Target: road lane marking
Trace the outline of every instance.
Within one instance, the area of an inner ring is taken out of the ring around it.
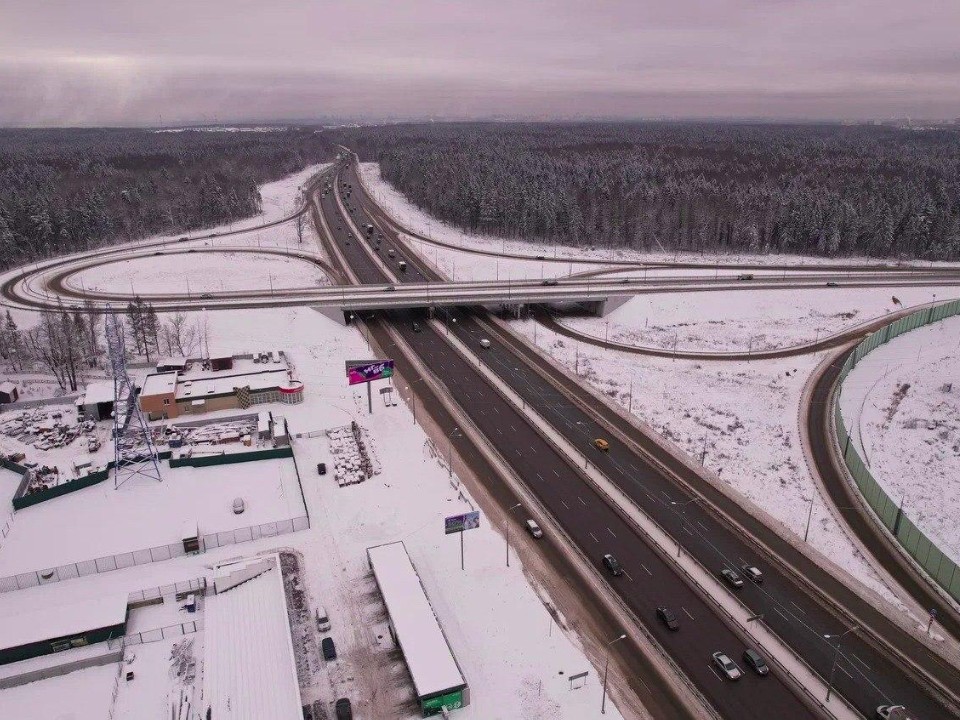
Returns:
[[[599,541],[596,537],[592,532],[589,532],[590,536],[595,540],[595,542],[599,543]]]
[[[704,531],[707,531],[708,529],[707,527],[703,525],[703,523],[698,520],[697,523]]]
[[[800,613],[805,614],[805,610],[804,610],[798,605],[795,602],[791,601],[791,605],[793,605]]]
[[[559,478],[560,476],[559,472],[555,469],[554,470],[555,475]]]
[[[849,672],[838,662],[836,667],[850,678],[852,679],[853,677],[851,673]]]
[[[585,507],[587,504],[582,498],[578,496],[578,499]]]
[[[616,536],[614,532],[608,527],[607,526],[607,530],[615,539],[616,537]]]
[[[708,665],[708,666],[713,673],[717,678],[719,680],[723,683],[723,679],[719,674],[716,669],[713,665]]]
[[[685,532],[689,535],[693,536],[693,532],[688,528],[686,524],[683,524],[682,527]]]
[[[653,576],[651,572],[649,570],[645,565],[641,563],[641,566],[646,573],[651,577]]]
[[[633,579],[626,571],[625,572],[624,570],[624,574],[632,583]]]
[[[776,607],[773,609],[785,619],[792,622],[792,618],[784,613],[785,612],[781,611],[779,607]]]
[[[865,668],[868,670],[871,670],[870,666],[868,665],[860,658],[854,653],[850,652],[849,655],[859,662]]]
[[[692,620],[694,620],[694,618],[690,612],[685,608],[681,606],[682,611]]]
[[[561,502],[564,506],[566,508],[569,510],[570,509],[566,502],[562,500],[561,501]]]
[[[537,479],[538,477],[541,481],[545,482],[545,479],[541,476],[539,472],[537,474],[536,472]]]

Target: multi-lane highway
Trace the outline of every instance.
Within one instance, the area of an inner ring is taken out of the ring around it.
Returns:
[[[549,369],[534,369],[485,319],[482,312],[463,310],[453,312],[448,327],[463,342],[476,348],[480,337],[489,337],[496,342],[480,357],[515,391],[536,407],[566,439],[589,453],[593,437],[614,435],[612,451],[591,456],[595,464],[708,568],[738,567],[745,562],[759,564],[768,576],[762,585],[749,585],[737,595],[825,678],[829,675],[835,652],[832,636],[844,631],[853,618],[834,610],[817,591],[774,560],[760,544],[723,520],[707,503],[693,503],[686,487],[627,442],[617,442],[617,431],[549,379]],[[467,414],[585,552],[597,562],[604,551],[620,555],[628,569],[628,577],[613,579],[611,584],[641,620],[656,628],[651,613],[656,604],[694,605],[698,598],[663,560],[593,490],[571,463],[542,441],[517,412],[495,392],[447,342],[426,323],[420,323],[421,332],[414,332],[408,315],[390,315],[400,333],[446,385]],[[702,601],[687,633],[665,639],[665,646],[709,701],[729,717],[797,717],[803,706],[787,685],[758,679],[734,686],[718,681],[709,666],[709,647],[739,654],[738,636]],[[883,702],[905,702],[926,718],[953,717],[931,686],[905,670],[867,630],[846,636],[835,675],[836,688],[867,716]],[[370,220],[384,235],[384,246],[393,248],[411,263],[403,279],[421,282],[436,278],[397,241],[398,227],[364,196],[351,168],[345,168],[336,184],[351,180],[353,219],[359,226]],[[362,283],[391,281],[377,265],[370,250],[355,241],[348,244],[348,228],[332,238]],[[323,198],[322,209],[329,227],[345,226],[332,192]],[[950,668],[928,653],[919,660],[949,682]]]

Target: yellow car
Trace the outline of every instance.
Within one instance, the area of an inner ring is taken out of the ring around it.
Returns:
[[[598,449],[605,452],[609,450],[609,445],[608,441],[602,438],[598,438],[593,441],[594,446]]]

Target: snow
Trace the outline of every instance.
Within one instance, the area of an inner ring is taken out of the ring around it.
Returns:
[[[18,513],[0,552],[0,577],[181,542],[180,529],[185,514],[195,518],[202,535],[301,517],[304,509],[292,459],[276,459],[221,466],[171,468],[161,464],[162,482],[135,476],[115,490],[112,477],[104,482],[33,506]],[[233,514],[232,503],[237,496],[244,498],[246,509],[242,515]]]
[[[127,594],[114,594],[109,596],[53,605],[45,604],[30,611],[0,615],[0,643],[6,648],[13,648],[28,644],[70,636],[123,623],[126,617]]]
[[[172,372],[148,374],[142,386],[141,392],[141,396],[151,396],[161,394],[168,394],[175,391],[177,383],[177,372]]]
[[[212,710],[211,717],[223,720],[262,720],[266,718],[301,718],[301,702],[280,572],[279,562],[275,560],[274,569],[208,599],[205,630],[204,698],[200,714]]]
[[[117,673],[117,663],[111,663],[106,665],[79,670],[65,675],[11,688],[0,690],[0,717],[15,720],[102,720],[107,717],[111,706],[113,688]]]
[[[90,291],[102,291],[125,285],[140,294],[165,293],[193,293],[275,289],[310,288],[325,284],[325,276],[322,270],[305,259],[247,252],[232,252],[225,248],[217,251],[173,254],[169,250],[163,255],[121,260],[78,273],[71,278],[69,286]],[[284,232],[281,227],[269,229],[274,236]]]
[[[960,353],[960,317],[952,317],[901,335],[865,356],[845,379],[840,397],[841,411],[852,440],[865,463],[891,499],[903,502],[904,511],[925,534],[956,562],[960,562],[960,537],[956,522],[960,512]]]
[[[448,644],[402,541],[368,548],[367,555],[415,687],[420,697],[461,687],[465,681]]]
[[[752,290],[655,294],[637,296],[604,317],[559,317],[560,323],[572,329],[594,337],[632,345],[689,351],[743,351],[788,347],[815,341],[900,309],[892,299],[895,294],[903,307],[929,303],[934,296],[949,297],[957,288],[902,287],[898,288],[819,288],[811,290]]]
[[[104,381],[87,383],[84,394],[84,402],[89,405],[114,402],[114,386],[113,382]]]

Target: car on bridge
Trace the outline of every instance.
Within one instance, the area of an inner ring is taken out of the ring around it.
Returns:
[[[669,608],[661,606],[657,608],[656,613],[657,618],[671,631],[678,631],[680,627],[679,622],[676,616]]]
[[[608,441],[603,438],[597,438],[593,440],[594,446],[598,449],[605,452],[609,451],[610,446]]]
[[[623,575],[624,571],[618,560],[612,554],[605,554],[602,559],[602,563],[613,576],[619,576]]]
[[[762,584],[763,580],[763,574],[757,567],[749,565],[743,565],[741,568],[743,575],[756,584]]]
[[[745,664],[755,672],[758,676],[767,676],[769,673],[769,668],[763,658],[754,649],[746,649],[742,656]]]
[[[743,581],[736,572],[728,568],[723,568],[720,573],[725,582],[733,588],[738,589],[742,588],[744,584]]]

